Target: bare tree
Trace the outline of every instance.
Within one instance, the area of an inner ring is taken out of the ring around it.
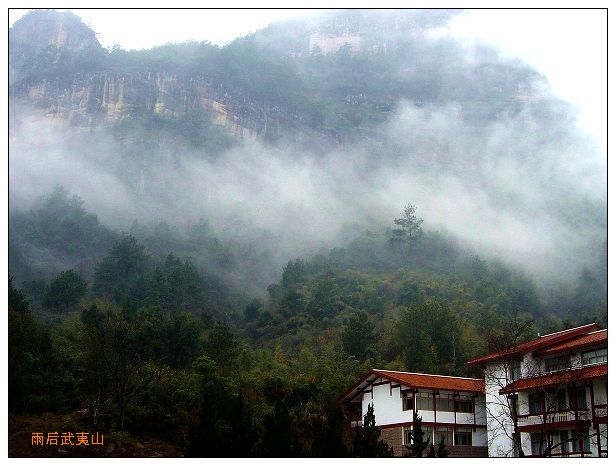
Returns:
[[[535,388],[533,393],[534,397],[533,408],[528,410],[528,417],[532,416],[540,422],[534,423],[535,429],[532,433],[540,437],[538,448],[538,456],[548,457],[570,445],[572,446],[572,453],[579,452],[583,455],[585,441],[591,439],[592,435],[590,431],[585,432],[579,428],[572,430],[559,430],[558,440],[554,441],[555,430],[552,426],[557,422],[574,420],[581,421],[582,416],[587,410],[585,390],[584,386],[584,398],[581,404],[576,391],[570,390],[571,379],[569,375],[571,368],[570,364],[549,373],[549,382],[542,386]],[[537,368],[536,372],[527,372],[528,378],[546,375]],[[567,432],[563,437],[562,432]]]
[[[520,346],[526,339],[533,324],[532,320],[520,321],[514,317],[488,338],[488,346],[492,353],[496,353],[499,357],[487,363],[485,373],[486,395],[486,413],[494,435],[488,441],[498,442],[501,447],[505,444],[497,440],[503,436],[509,437],[511,447],[498,453],[509,456],[525,456],[520,426],[528,426],[533,430],[528,433],[541,439],[537,445],[531,438],[531,446],[534,456],[550,456],[563,450],[564,446],[571,445],[574,453],[579,452],[583,455],[585,441],[590,439],[594,434],[581,428],[587,408],[586,391],[581,398],[576,391],[571,389],[571,360],[562,359],[562,366],[543,367],[541,361],[529,355],[530,349],[526,350]],[[541,376],[549,377],[531,389],[528,385],[521,393],[515,386],[515,382],[521,379],[531,380]],[[554,424],[562,421],[578,421],[577,428],[572,430],[554,430]],[[553,438],[556,431],[559,435],[557,439]]]
[[[507,320],[499,329],[493,331],[487,338],[489,352],[500,354],[500,358],[492,362],[485,369],[486,396],[489,396],[488,390],[492,392],[492,396],[486,399],[486,415],[496,434],[491,440],[503,435],[510,439],[511,448],[501,453],[507,456],[524,456],[520,432],[518,427],[520,406],[518,396],[514,393],[504,396],[500,396],[500,392],[522,376],[522,362],[519,355],[515,350],[526,338],[534,322],[530,320],[520,321],[515,314],[511,319]]]

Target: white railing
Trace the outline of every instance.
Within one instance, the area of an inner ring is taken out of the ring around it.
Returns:
[[[575,421],[576,419],[575,411],[558,411],[556,412],[550,412],[545,414],[545,420],[542,414],[525,415],[518,418],[518,425],[523,426],[547,424],[562,422]],[[577,420],[590,420],[591,416],[590,412],[586,410],[577,412]]]
[[[595,406],[595,416],[598,417],[607,417],[607,406],[600,405],[602,406]]]

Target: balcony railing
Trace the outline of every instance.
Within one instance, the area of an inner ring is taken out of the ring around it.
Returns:
[[[572,410],[560,410],[562,411],[546,412],[545,417],[542,413],[538,414],[520,415],[518,418],[518,426],[522,427],[523,426],[549,424],[581,420],[591,420],[591,413],[587,410],[578,410],[576,419],[576,412]]]
[[[359,427],[363,427],[363,421],[361,420],[354,420],[356,421],[351,421],[351,428]]]
[[[601,404],[599,405],[595,405],[594,409],[595,411],[595,417],[607,417],[607,408],[608,408],[607,404]]]

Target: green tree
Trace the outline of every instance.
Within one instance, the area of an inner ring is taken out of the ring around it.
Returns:
[[[312,284],[311,297],[305,308],[309,314],[318,318],[331,317],[337,314],[344,306],[340,289],[337,283],[334,273],[326,273],[317,278]]]
[[[144,273],[149,265],[149,257],[146,253],[144,247],[133,236],[127,235],[114,243],[109,252],[94,268],[94,275],[93,292],[100,296],[112,298],[118,303],[128,298],[134,298],[141,294],[145,294],[145,282]]]
[[[9,277],[8,298],[8,404],[10,412],[34,412],[52,408],[56,391],[55,363],[52,355],[49,335],[32,317],[28,303],[21,292],[12,286],[12,279]]]
[[[187,260],[183,262],[172,254],[168,254],[162,266],[155,269],[150,276],[148,282],[147,301],[152,304],[158,305],[164,308],[176,311],[187,311],[196,314],[203,312],[206,306],[206,300],[204,294],[204,281],[193,264]]]
[[[370,403],[364,416],[363,427],[356,426],[353,442],[352,453],[355,457],[393,457],[393,448],[388,445],[384,440],[380,440],[381,429],[376,424],[374,413],[374,408],[372,403]]]
[[[84,201],[76,195],[71,196],[62,186],[57,186],[52,193],[38,201],[28,213],[17,212],[11,213],[11,235],[17,240],[18,244],[25,243],[22,247],[34,246],[46,249],[63,258],[67,258],[73,261],[77,258],[81,259],[102,253],[111,244],[114,234],[100,223],[96,215],[87,212],[83,207]]]
[[[288,288],[300,285],[304,282],[307,276],[307,270],[305,262],[301,259],[297,258],[295,261],[289,260],[287,264],[283,269],[282,278],[281,282],[283,287]]]
[[[74,270],[68,270],[60,273],[50,284],[46,290],[43,300],[43,305],[57,312],[62,311],[66,314],[77,305],[87,292],[87,283],[83,280],[78,272]]]
[[[368,356],[375,352],[374,347],[377,339],[374,325],[369,319],[367,313],[363,312],[357,312],[350,317],[349,322],[342,333],[341,339],[345,350],[351,355],[362,361]]]
[[[220,457],[240,457],[253,455],[256,441],[255,435],[256,430],[249,406],[245,400],[245,396],[232,379],[221,376],[216,362],[207,356],[200,356],[193,364],[193,372],[199,379],[198,386],[200,387],[199,418],[198,424],[191,434],[190,455],[195,456]]]
[[[223,322],[217,322],[212,328],[208,330],[204,345],[205,351],[208,356],[218,364],[218,366],[224,370],[232,367],[234,361],[238,354],[238,343],[229,326]]]
[[[443,437],[442,435],[435,450],[434,445],[430,445],[430,448],[426,456],[429,457],[434,457],[443,458],[449,456],[449,452],[446,447],[444,435]]]
[[[400,227],[392,230],[393,235],[391,239],[392,243],[407,243],[411,247],[415,244],[417,240],[423,233],[421,226],[424,220],[416,216],[416,207],[408,203],[401,214],[401,217],[394,219],[394,223]]]
[[[422,417],[415,413],[411,432],[408,434],[410,438],[411,442],[411,446],[405,445],[405,446],[409,451],[407,456],[416,457],[420,457],[424,456],[424,452],[431,443],[431,439],[424,440],[423,434],[422,423]]]
[[[151,323],[162,324],[163,320],[158,309],[143,310],[136,315],[128,315],[109,303],[102,302],[82,311],[82,321],[85,327],[82,340],[84,373],[84,386],[91,397],[94,413],[105,406],[105,400],[112,400],[113,406],[119,420],[119,428],[124,429],[126,411],[131,403],[135,403],[148,387],[160,380],[168,371],[168,366],[161,360],[160,349],[164,340],[165,329]]]
[[[392,342],[396,350],[403,355],[406,365],[409,370],[433,373],[446,372],[455,372],[456,354],[459,337],[459,326],[454,312],[440,300],[430,299],[414,304],[402,310],[400,318],[392,336]]]
[[[172,312],[159,306],[147,306],[138,310],[133,319],[139,323],[135,330],[138,338],[148,339],[148,347],[152,359],[174,367],[186,367],[193,361],[199,348],[201,324],[195,317],[185,312]]]

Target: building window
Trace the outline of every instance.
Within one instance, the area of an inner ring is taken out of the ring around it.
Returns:
[[[403,411],[406,411],[413,410],[414,398],[414,394],[411,392],[404,392],[403,395],[402,403],[402,407]]]
[[[587,351],[582,353],[582,365],[586,366],[587,365],[591,365],[601,363],[607,363],[607,348],[602,348],[597,350]]]
[[[455,407],[453,395],[441,395],[436,398],[436,410],[439,411],[449,412],[453,412]]]
[[[521,378],[521,362],[519,361],[512,361],[509,370],[509,377],[511,382],[518,380]]]
[[[412,425],[404,428],[403,435],[405,445],[409,445],[409,446],[413,444],[412,435],[413,429]],[[428,444],[432,444],[432,428],[430,427],[422,426],[423,440],[424,442],[428,441]]]
[[[449,427],[436,427],[435,432],[435,444],[438,444],[441,440],[443,437],[445,445],[453,445],[453,428]]]
[[[575,388],[572,394],[575,398],[576,405],[571,407],[572,409],[576,406],[578,410],[586,410],[587,408],[586,388],[582,386],[575,387]]]
[[[403,432],[404,438],[404,444],[407,445],[412,445],[412,427],[404,427],[404,434]]]
[[[565,430],[560,432],[561,453],[569,453],[571,450],[570,446],[569,437],[568,431]]]
[[[556,395],[557,401],[557,408],[560,412],[567,409],[566,392],[564,389],[559,389],[561,390],[558,390]]]
[[[473,413],[474,403],[472,399],[460,398],[462,399],[456,400],[456,411],[462,413]]]
[[[417,409],[420,410],[433,410],[433,394],[426,392],[419,392],[416,399]]]
[[[571,360],[570,355],[565,355],[557,357],[551,358],[545,360],[545,372],[551,372],[558,371],[567,369],[571,367]]]
[[[533,415],[534,414],[539,414],[543,413],[544,408],[545,404],[545,394],[542,392],[538,393],[529,393],[529,414]]]
[[[531,454],[534,456],[539,456],[543,453],[542,452],[544,445],[543,435],[540,433],[531,433]]]
[[[590,452],[590,438],[588,429],[583,429],[582,431],[578,431],[572,430],[571,433],[571,452],[577,453],[581,451],[586,452]],[[582,445],[583,450],[580,450],[580,440]]]
[[[469,428],[456,428],[455,435],[454,433],[455,439],[455,445],[472,445],[472,430]]]

